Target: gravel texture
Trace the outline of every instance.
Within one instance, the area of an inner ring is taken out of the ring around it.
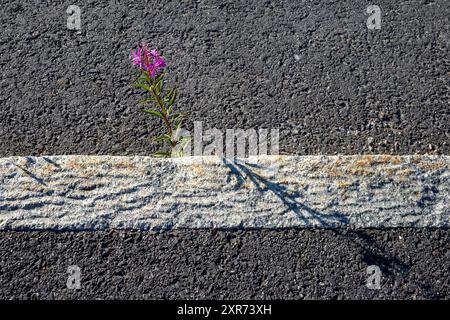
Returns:
[[[41,232],[0,232],[0,299],[176,299],[325,299],[450,299],[449,256],[449,230],[428,229],[354,230],[349,229],[327,230],[300,230],[290,229],[228,232],[213,230],[182,230],[160,233],[122,231],[65,233]],[[380,290],[371,290],[366,287],[368,265],[377,265],[382,272]],[[68,289],[66,285],[69,277],[68,268],[76,264],[81,270],[80,289]]]
[[[67,8],[73,1],[2,0],[0,15],[0,63],[2,71],[0,86],[0,156],[66,154],[148,155],[159,147],[148,140],[162,127],[157,121],[139,112],[137,102],[142,96],[128,85],[138,76],[128,60],[131,48],[144,39],[165,52],[170,66],[170,82],[180,87],[177,108],[188,113],[187,129],[192,130],[193,121],[203,121],[204,128],[280,128],[280,151],[289,154],[344,154],[367,153],[409,154],[429,152],[449,154],[450,118],[448,103],[448,59],[450,2],[446,0],[426,1],[376,1],[382,11],[382,30],[368,30],[366,26],[368,1],[262,1],[258,0],[148,1],[75,1],[81,10],[81,30],[77,32],[66,28]]]

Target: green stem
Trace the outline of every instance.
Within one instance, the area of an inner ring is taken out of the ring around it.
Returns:
[[[151,93],[155,99],[163,115],[163,121],[168,131],[168,133],[171,138],[170,142],[171,146],[172,149],[176,147],[177,143],[176,141],[172,140],[173,130],[171,126],[170,120],[168,116],[167,111],[164,107],[164,105],[159,95],[158,96],[154,90],[153,83],[152,79],[149,74],[146,74],[148,81],[149,79],[150,89]]]

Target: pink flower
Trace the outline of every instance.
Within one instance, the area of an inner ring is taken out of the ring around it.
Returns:
[[[137,66],[142,69],[149,72],[150,76],[153,78],[157,76],[165,67],[166,69],[166,64],[163,56],[160,55],[157,49],[154,49],[149,51],[147,43],[142,43],[137,50],[132,53],[133,65]]]
[[[143,49],[139,48],[137,50],[132,53],[132,55],[133,65],[141,67],[142,65],[141,58],[142,54],[142,50]]]
[[[154,49],[150,51],[150,53],[152,56],[153,57],[158,57],[159,55],[159,53],[157,49]]]

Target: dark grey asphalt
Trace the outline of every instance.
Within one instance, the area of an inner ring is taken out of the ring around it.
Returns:
[[[365,10],[372,1],[269,1],[251,0],[229,1],[135,1],[119,4],[115,1],[0,1],[0,156],[22,155],[81,154],[147,155],[157,149],[148,139],[160,128],[157,122],[138,112],[136,102],[141,96],[128,87],[136,74],[127,59],[131,49],[138,41],[147,40],[164,51],[170,65],[170,81],[179,87],[178,109],[189,113],[187,129],[191,129],[193,121],[203,121],[204,128],[281,128],[280,152],[295,154],[322,154],[389,153],[393,154],[430,153],[449,154],[450,116],[448,89],[449,1],[375,1],[382,8],[382,29],[377,31],[367,31]],[[382,298],[449,298],[449,275],[448,230],[349,231],[262,231],[229,233],[210,231],[186,231],[155,236],[147,233],[0,233],[0,298]],[[376,263],[385,270],[380,292],[365,289],[365,267]],[[83,270],[82,291],[74,292],[65,289],[68,264],[78,264]],[[66,7],[72,4],[81,6],[82,28],[80,34],[66,29]]]
[[[0,232],[0,299],[37,299],[98,298],[104,299],[121,298],[130,299],[168,298],[207,299],[216,298],[253,299],[257,298],[294,299],[340,298],[375,299],[450,299],[449,262],[449,230],[398,229],[394,230],[300,230],[228,232],[208,230],[200,231],[180,231],[157,234],[137,232],[90,232],[76,233],[28,232]],[[381,290],[369,290],[366,286],[366,269],[368,265],[378,265],[382,271]],[[68,265],[78,265],[81,269],[81,290],[69,290],[66,286]]]
[[[0,13],[0,63],[2,71],[0,102],[0,156],[54,154],[148,154],[157,149],[148,140],[160,127],[156,121],[137,111],[139,95],[128,86],[136,75],[128,60],[131,48],[143,39],[164,50],[170,65],[170,80],[180,86],[178,108],[189,113],[188,130],[194,121],[203,121],[205,128],[281,128],[281,152],[294,154],[369,153],[449,153],[450,117],[448,102],[448,58],[450,2],[446,0],[426,1],[375,1],[382,9],[382,30],[368,30],[366,8],[372,1],[271,1],[249,0],[227,1],[220,0],[188,1],[130,1],[119,4],[115,1],[2,1]],[[81,7],[81,34],[66,28],[66,7],[75,3]]]

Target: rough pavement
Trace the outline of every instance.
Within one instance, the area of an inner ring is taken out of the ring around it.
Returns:
[[[148,140],[161,126],[156,120],[138,112],[137,100],[142,96],[128,85],[138,76],[128,60],[131,49],[140,41],[145,40],[163,50],[170,65],[170,82],[179,86],[178,109],[189,113],[187,129],[191,130],[193,121],[203,121],[204,128],[280,128],[280,151],[289,154],[344,154],[367,153],[408,154],[431,152],[449,154],[450,118],[448,103],[448,56],[449,34],[446,27],[450,13],[450,2],[446,0],[426,1],[376,1],[382,11],[382,30],[368,30],[366,26],[368,1],[262,1],[258,0],[146,1],[119,2],[115,1],[2,1],[0,15],[0,63],[2,71],[0,98],[0,156],[23,155],[81,154],[148,155],[158,148]],[[81,9],[81,32],[66,29],[67,7],[76,3]]]
[[[92,232],[70,233],[35,232],[0,232],[0,299],[18,298],[22,299],[115,298],[155,299],[160,298],[209,299],[253,299],[270,298],[275,299],[366,298],[413,299],[450,299],[449,266],[449,230],[429,229],[364,230],[357,231],[348,229],[328,230],[292,230],[232,232],[209,230],[200,231],[184,230],[157,234],[136,232]],[[377,265],[382,273],[380,290],[371,290],[366,287],[368,265]],[[66,268],[76,264],[81,270],[81,290],[75,290],[65,287],[69,276]]]

